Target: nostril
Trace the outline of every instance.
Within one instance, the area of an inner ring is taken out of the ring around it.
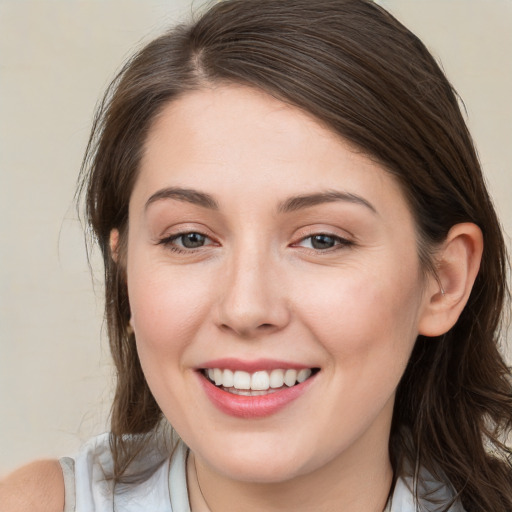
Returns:
[[[233,332],[243,337],[251,337],[260,335],[264,333],[270,334],[279,327],[271,323],[263,323],[256,326],[252,328],[244,325],[239,327],[235,327],[230,325],[231,324],[223,323],[219,326],[222,331],[227,332]]]

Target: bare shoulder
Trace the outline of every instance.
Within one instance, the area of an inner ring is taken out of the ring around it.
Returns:
[[[29,510],[33,512],[62,512],[64,508],[64,481],[62,472],[59,462],[54,459],[34,462],[15,471],[0,482],[0,511],[5,512],[25,512]]]

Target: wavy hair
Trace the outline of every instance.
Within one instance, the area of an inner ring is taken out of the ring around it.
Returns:
[[[454,488],[468,512],[510,512],[512,508],[512,475],[511,452],[505,441],[512,431],[512,376],[500,352],[500,328],[507,297],[508,262],[504,240],[455,91],[423,43],[384,9],[368,0],[224,0],[204,12],[196,21],[175,27],[140,50],[124,66],[107,91],[98,109],[83,164],[79,191],[85,198],[86,216],[104,257],[106,305],[105,311],[111,350],[117,371],[117,387],[111,415],[111,435],[116,481],[121,481],[131,460],[143,449],[148,437],[162,423],[162,414],[147,385],[137,355],[134,336],[128,327],[130,311],[123,260],[128,218],[128,206],[148,131],[162,107],[184,94],[213,83],[235,83],[257,88],[310,114],[379,163],[399,181],[415,218],[420,259],[427,273],[434,268],[433,251],[456,223],[473,222],[482,229],[485,244],[480,270],[466,306],[453,329],[438,338],[419,337],[397,391],[389,448],[396,479],[407,462],[417,469],[422,466]],[[109,245],[110,231],[119,229],[121,248],[117,264],[112,258]]]

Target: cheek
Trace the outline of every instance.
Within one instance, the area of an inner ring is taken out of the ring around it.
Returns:
[[[128,267],[128,292],[132,317],[132,324],[135,331],[141,357],[147,357],[146,352],[153,352],[156,359],[166,353],[176,355],[192,341],[193,335],[200,326],[208,310],[207,305],[208,298],[207,287],[200,275],[191,275],[158,262],[142,261],[134,256]]]
[[[301,317],[307,321],[309,328],[321,342],[336,361],[342,361],[344,365],[352,363],[357,364],[368,358],[368,364],[379,363],[379,356],[390,360],[394,358],[401,360],[400,366],[408,356],[417,335],[417,327],[422,295],[421,279],[417,267],[410,264],[409,268],[384,264],[374,270],[352,268],[341,271],[327,282],[314,278],[303,284],[308,293],[302,292],[301,309]]]
[[[196,397],[188,395],[188,400],[185,404],[180,397],[185,396],[189,373],[188,369],[184,364],[188,348],[193,344],[209,310],[205,290],[204,281],[201,277],[170,270],[168,265],[154,264],[146,260],[138,259],[134,256],[128,269],[128,290],[139,359],[145,376],[152,393],[168,420],[180,431],[188,431],[193,427],[188,424],[189,412],[198,408],[194,403]]]

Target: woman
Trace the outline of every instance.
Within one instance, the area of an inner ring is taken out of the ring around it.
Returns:
[[[455,93],[422,43],[383,9],[366,0],[229,0],[216,4],[194,24],[176,28],[143,48],[125,67],[110,88],[97,115],[83,167],[81,192],[85,195],[88,219],[105,257],[106,311],[111,347],[118,373],[110,436],[92,439],[75,459],[61,460],[65,483],[58,464],[33,468],[10,481],[13,487],[30,474],[32,496],[39,496],[40,510],[93,510],[226,511],[235,510],[465,511],[512,511],[510,450],[505,444],[512,423],[511,375],[498,350],[500,320],[506,296],[506,257],[503,239]]]

